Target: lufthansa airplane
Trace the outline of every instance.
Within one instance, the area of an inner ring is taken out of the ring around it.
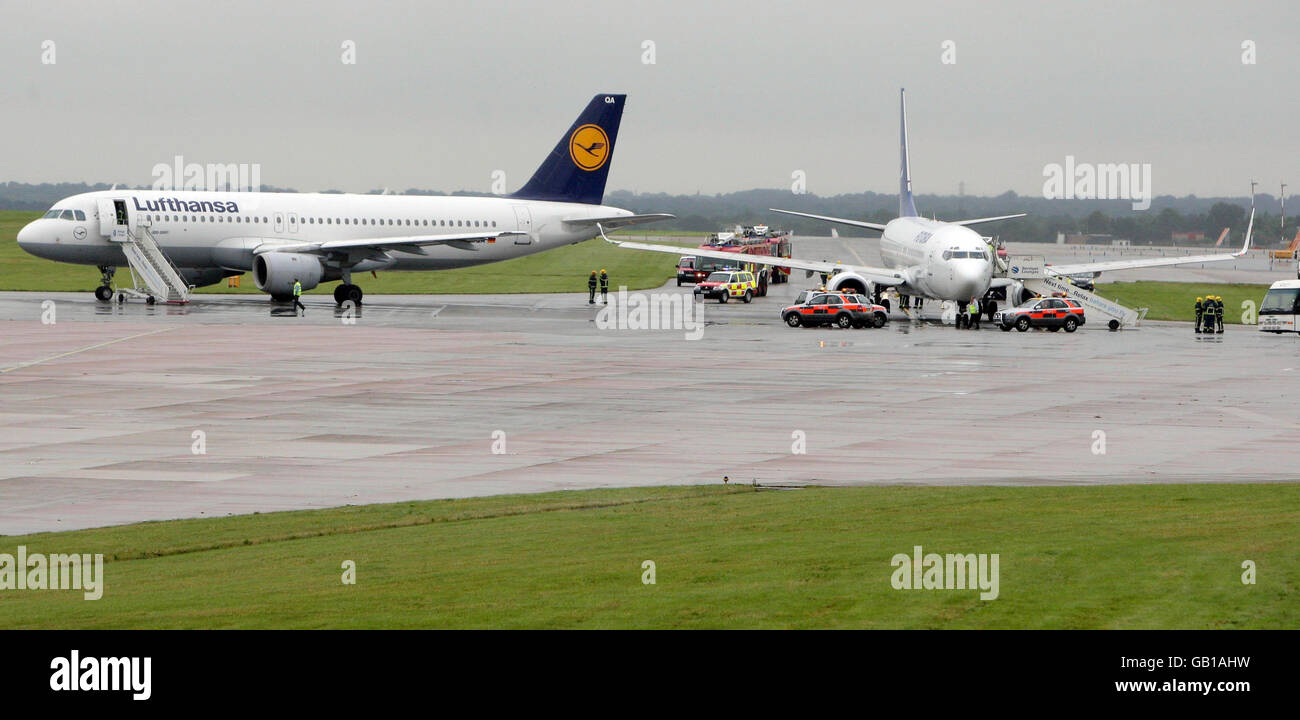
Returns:
[[[258,288],[281,300],[290,296],[296,279],[306,291],[325,281],[343,280],[334,290],[335,302],[360,302],[363,290],[352,282],[353,273],[380,270],[441,270],[501,261],[591,239],[602,234],[601,230],[670,218],[667,214],[640,215],[601,204],[626,97],[621,93],[595,96],[527,183],[513,195],[497,197],[450,197],[240,192],[114,190],[79,194],[57,202],[43,217],[25,226],[17,236],[18,245],[33,255],[62,262],[99,266],[104,281],[95,296],[105,301],[113,297],[112,275],[128,262],[119,242],[111,241],[114,225],[146,226],[188,285],[211,285],[228,276],[252,271]]]
[[[964,303],[983,298],[990,288],[1015,286],[1015,282],[1007,278],[994,278],[990,246],[969,226],[1021,217],[1025,213],[946,222],[920,217],[913,201],[907,134],[905,94],[900,89],[900,216],[886,224],[882,224],[775,209],[779,213],[817,219],[882,232],[880,248],[884,267],[854,265],[820,261],[745,255],[745,263],[764,264],[835,275],[828,279],[826,290],[871,294],[880,302],[882,288],[894,287],[904,294]],[[1049,266],[1046,271],[1061,276],[1097,273],[1101,271],[1229,260],[1244,255],[1251,240],[1248,232],[1245,246],[1239,253],[1142,259]],[[604,237],[607,241],[624,248],[681,254],[680,247],[617,241]],[[691,255],[734,260],[735,253],[691,249]],[[1016,290],[1011,293],[1018,301],[1024,290]]]

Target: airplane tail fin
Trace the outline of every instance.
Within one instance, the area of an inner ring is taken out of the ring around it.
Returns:
[[[601,204],[625,101],[626,94],[597,94],[590,102],[527,183],[510,197],[521,199]]]
[[[913,198],[912,191],[907,134],[905,95],[905,89],[900,89],[900,193],[899,198],[900,206],[899,217],[914,217],[918,215]]]

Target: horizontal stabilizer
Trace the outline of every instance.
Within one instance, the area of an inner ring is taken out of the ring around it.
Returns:
[[[962,220],[951,221],[951,224],[966,226],[976,225],[1010,219],[1025,217],[1027,213],[1017,214]]]
[[[659,213],[653,214],[629,215],[620,216],[567,218],[562,220],[563,224],[580,226],[593,227],[599,224],[606,229],[616,229],[624,227],[676,218],[673,214]]]
[[[788,215],[804,217],[852,226],[881,231],[885,230],[885,225],[881,224],[853,220],[841,218],[804,213],[773,208],[769,208],[770,211]]]

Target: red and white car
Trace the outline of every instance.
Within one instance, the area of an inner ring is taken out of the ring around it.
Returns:
[[[1000,310],[994,314],[993,320],[1005,333],[1014,328],[1022,333],[1033,327],[1044,327],[1050,331],[1056,331],[1063,328],[1066,332],[1073,332],[1086,321],[1083,307],[1076,301],[1068,298],[1049,297],[1035,299],[1015,308]]]
[[[811,295],[805,302],[783,308],[781,318],[791,327],[812,327],[822,325],[834,325],[846,329],[851,328],[882,327],[888,322],[888,314],[884,307],[870,302],[863,296],[853,294],[833,292],[820,292]]]

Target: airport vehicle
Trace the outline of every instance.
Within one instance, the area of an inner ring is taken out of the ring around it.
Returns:
[[[700,282],[694,290],[697,299],[706,298],[717,298],[721,304],[728,302],[729,298],[737,298],[748,304],[757,295],[758,285],[753,273],[748,271],[720,271],[712,274],[704,281]]]
[[[1297,258],[1297,250],[1300,249],[1300,231],[1298,231],[1296,236],[1286,248],[1278,250],[1274,250],[1268,251],[1268,256],[1270,260],[1288,260]]]
[[[699,283],[715,272],[724,271],[732,271],[741,269],[740,265],[735,258],[722,259],[707,257],[684,256],[679,259],[677,269],[677,283],[679,287],[686,283]]]
[[[706,244],[700,246],[701,250],[722,251],[741,256],[789,257],[791,246],[789,231],[775,231],[764,225],[750,226],[736,226],[735,231],[713,233]],[[702,256],[685,256],[679,259],[677,270],[677,284],[698,282],[714,271],[726,269],[743,269],[754,273],[758,283],[757,297],[766,296],[768,285],[788,282],[789,268],[777,266],[772,267],[748,263],[744,257],[723,258]]]
[[[986,295],[991,287],[1010,288],[1014,304],[1024,296],[1023,284],[1014,278],[993,276],[993,259],[987,243],[971,226],[1022,217],[1024,213],[944,222],[921,217],[914,203],[907,136],[905,93],[900,90],[900,172],[899,217],[886,224],[881,224],[772,208],[774,212],[826,221],[881,232],[880,249],[884,267],[854,265],[811,259],[748,257],[750,263],[787,267],[812,273],[836,273],[827,280],[827,290],[865,294],[880,304],[884,288],[893,288],[906,295],[963,303]],[[1212,255],[1146,258],[1058,265],[1043,270],[1050,276],[1073,276],[1123,269],[1224,261],[1243,256],[1250,246],[1249,230],[1241,252]],[[604,239],[622,248],[646,251],[677,253],[680,249],[669,246]],[[726,257],[722,252],[700,249],[695,256]]]
[[[1279,281],[1272,284],[1267,292],[1258,312],[1259,331],[1278,333],[1289,332],[1300,332],[1300,279]]]
[[[1007,333],[1013,328],[1021,332],[1027,331],[1032,327],[1044,327],[1051,331],[1063,329],[1067,332],[1073,332],[1086,322],[1085,312],[1081,305],[1075,301],[1067,298],[1038,298],[1018,307],[997,311],[992,321]]]
[[[59,200],[46,216],[27,225],[17,235],[18,244],[30,254],[57,261],[98,266],[103,279],[96,298],[112,298],[115,269],[125,265],[149,278],[151,287],[168,301],[185,302],[192,287],[213,284],[227,276],[252,271],[258,288],[278,299],[290,298],[295,280],[307,291],[326,281],[343,280],[334,293],[336,302],[361,302],[363,292],[352,280],[355,273],[382,270],[438,270],[490,263],[552,249],[603,235],[605,230],[669,218],[666,214],[641,215],[601,204],[626,96],[619,93],[595,95],[525,185],[512,195],[499,197],[421,196],[191,191],[115,190],[86,193]]]
[[[861,296],[841,293],[819,293],[810,298],[806,302],[782,308],[782,319],[791,327],[810,327],[833,324],[841,328],[883,327],[887,321],[887,314],[884,307],[866,302]]]

